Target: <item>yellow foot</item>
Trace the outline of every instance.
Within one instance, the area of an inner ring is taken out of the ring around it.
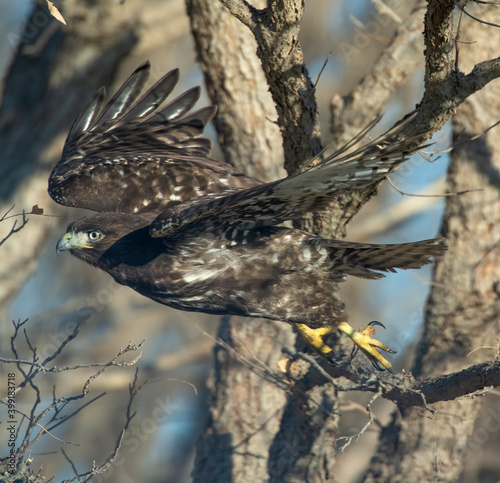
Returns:
[[[322,341],[322,336],[327,335],[333,332],[336,328],[326,327],[322,327],[315,329],[313,329],[308,326],[304,324],[293,323],[292,324],[310,347],[317,353],[323,357],[331,363],[333,363],[333,359],[332,356],[333,350]]]
[[[338,329],[345,333],[361,350],[378,370],[382,370],[386,369],[390,372],[394,372],[391,370],[392,364],[383,357],[377,349],[380,349],[388,353],[394,354],[396,352],[386,345],[371,337],[375,334],[375,324],[385,328],[380,322],[373,321],[361,332],[355,331],[350,325],[344,322],[338,325]]]

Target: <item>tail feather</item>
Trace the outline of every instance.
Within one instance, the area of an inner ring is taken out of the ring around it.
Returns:
[[[443,238],[438,238],[409,243],[388,245],[378,244],[365,244],[319,238],[313,241],[314,245],[326,247],[330,250],[331,268],[334,272],[370,279],[378,279],[384,277],[383,272],[395,272],[395,269],[416,269],[431,262],[431,257],[443,255],[447,248]]]

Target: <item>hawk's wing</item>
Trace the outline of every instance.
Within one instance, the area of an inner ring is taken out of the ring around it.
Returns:
[[[404,124],[400,124],[378,138],[353,152],[345,153],[358,139],[358,136],[338,151],[315,164],[313,159],[306,171],[281,180],[243,190],[213,199],[204,197],[160,214],[151,225],[150,231],[153,237],[171,236],[175,231],[185,232],[193,228],[200,230],[204,225],[209,228],[215,225],[230,224],[235,228],[248,229],[279,224],[285,221],[303,216],[307,212],[323,210],[336,197],[345,191],[373,183],[385,177],[396,165],[421,147],[416,142],[418,136],[402,141],[394,141],[395,136]],[[359,136],[365,136],[365,129]]]
[[[178,70],[171,71],[162,78],[141,97],[141,93],[150,73],[150,65],[148,61],[134,72],[107,104],[104,100],[105,92],[102,87],[74,123],[67,138],[61,159],[54,168],[49,179],[49,194],[57,202],[67,206],[86,208],[96,211],[117,211],[122,212],[161,211],[177,204],[209,194],[246,188],[260,184],[258,180],[246,176],[226,163],[221,163],[208,159],[212,142],[201,137],[205,126],[215,114],[216,109],[213,105],[186,116],[199,98],[200,88],[193,88],[166,105],[165,101],[177,83],[179,75]]]

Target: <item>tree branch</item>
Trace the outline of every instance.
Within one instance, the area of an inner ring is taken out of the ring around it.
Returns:
[[[283,141],[285,160],[285,167],[290,174],[297,172],[304,162],[320,152],[321,147],[319,126],[314,88],[305,65],[302,51],[298,38],[300,30],[300,22],[305,6],[303,0],[279,0],[268,3],[268,7],[264,10],[242,13],[243,4],[228,0],[220,1],[251,30],[257,42],[257,54],[261,62],[278,114],[278,123],[285,135]]]
[[[379,115],[396,89],[401,86],[422,62],[423,38],[422,31],[423,15],[422,2],[418,2],[413,11],[399,28],[389,45],[384,49],[363,78],[347,96],[342,97],[336,94],[331,101],[332,121],[331,119],[332,146],[339,147],[354,137],[370,121]]]
[[[406,117],[415,114],[406,124],[397,137],[404,138],[421,133],[415,140],[415,144],[420,144],[431,138],[451,117],[455,111],[469,96],[483,88],[493,80],[500,77],[500,58],[488,60],[476,65],[468,76],[452,68],[452,16],[454,8],[454,0],[428,0],[428,7],[425,17],[425,29],[424,34],[425,44],[426,68],[424,81],[425,89],[422,99],[415,111]],[[333,237],[342,237],[347,224],[359,210],[377,191],[381,181],[370,186],[339,197],[338,202],[331,206],[328,215],[321,214],[305,228],[317,232],[325,224],[325,219],[332,220]]]
[[[500,77],[500,57],[484,61],[475,65],[472,71],[464,77],[463,81],[459,85],[457,91],[457,107],[469,96],[482,89],[490,82]]]
[[[397,404],[399,408],[422,407],[441,401],[448,401],[475,393],[489,387],[500,387],[500,361],[490,361],[474,365],[460,371],[435,377],[429,377],[423,380],[417,380],[410,373],[392,375],[385,373],[374,374],[370,366],[357,365],[355,370],[347,363],[343,362],[336,366],[332,366],[322,361],[316,361],[312,363],[310,358],[300,353],[293,354],[286,352],[294,356],[287,369],[287,375],[292,381],[320,386],[327,382],[334,384],[337,390],[343,392],[350,391],[377,392],[381,389],[381,396]],[[348,379],[353,385],[339,385],[337,380],[341,377]],[[339,361],[343,361],[348,357],[339,352]],[[302,358],[307,364],[296,362]]]
[[[264,11],[257,9],[245,0],[238,1],[232,0],[220,0],[221,4],[225,6],[230,12],[234,17],[244,24],[248,28],[253,31],[258,20],[259,15]]]

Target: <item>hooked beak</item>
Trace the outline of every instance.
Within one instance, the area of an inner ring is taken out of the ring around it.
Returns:
[[[73,246],[71,242],[72,237],[72,233],[68,232],[61,238],[59,240],[56,246],[56,253],[58,257],[61,251],[72,250]]]
[[[59,240],[56,246],[56,252],[58,256],[61,251],[66,251],[81,248],[91,248],[91,247],[82,243],[84,241],[77,238],[80,238],[71,232],[68,232]]]

